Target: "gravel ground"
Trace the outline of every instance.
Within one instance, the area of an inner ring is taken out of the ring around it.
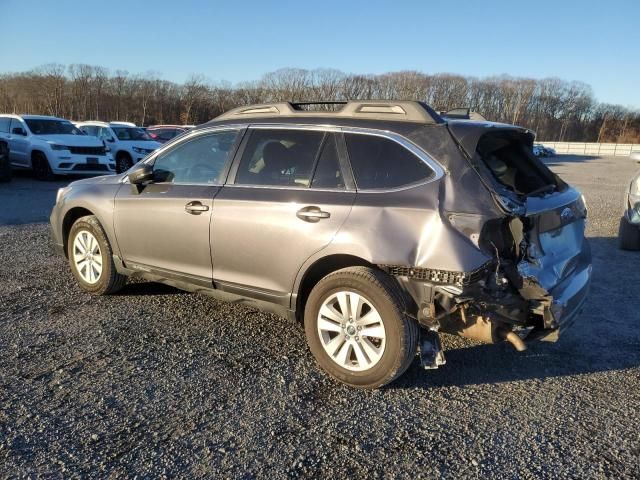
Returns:
[[[58,185],[39,183],[22,176],[0,189],[0,332],[0,477],[164,477],[361,477],[640,478],[640,316],[637,307],[640,253],[618,251],[615,241],[624,185],[636,168],[625,158],[593,158],[560,156],[552,161],[552,168],[584,192],[590,209],[589,233],[594,255],[594,282],[591,296],[578,325],[556,344],[533,343],[525,353],[516,353],[510,345],[484,346],[445,335],[447,365],[436,371],[422,371],[416,361],[399,381],[379,391],[357,391],[334,382],[318,371],[306,347],[302,326],[260,312],[151,283],[131,283],[118,295],[96,298],[79,291],[64,261],[49,251],[46,218]]]

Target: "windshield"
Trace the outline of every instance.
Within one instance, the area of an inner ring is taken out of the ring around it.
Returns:
[[[138,127],[115,127],[113,126],[111,127],[119,140],[127,141],[131,140],[144,141],[152,140],[152,138],[142,129]]]
[[[85,135],[82,131],[75,127],[71,122],[62,120],[38,119],[25,119],[26,124],[31,132],[36,135],[52,135],[56,134],[79,135]]]

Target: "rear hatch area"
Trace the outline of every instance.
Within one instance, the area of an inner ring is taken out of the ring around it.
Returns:
[[[588,244],[584,236],[587,212],[584,200],[579,192],[565,183],[532,153],[534,137],[532,132],[518,127],[496,124],[482,124],[482,128],[469,128],[468,123],[454,122],[448,127],[483,183],[490,191],[503,216],[486,222],[480,237],[479,246],[495,258],[495,284],[490,292],[492,296],[508,296],[506,290],[515,290],[524,301],[525,308],[497,306],[493,309],[501,319],[514,324],[535,325],[540,330],[554,330],[568,326],[575,318],[587,296],[591,274],[591,258]],[[491,298],[484,302],[491,306]]]

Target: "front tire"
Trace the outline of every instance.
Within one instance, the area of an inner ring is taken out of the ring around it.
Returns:
[[[619,248],[623,250],[640,250],[640,225],[635,225],[630,223],[624,215],[620,221],[618,236],[618,240]]]
[[[406,303],[398,284],[384,272],[366,267],[351,267],[333,272],[318,282],[311,292],[306,304],[304,317],[306,337],[310,349],[321,368],[335,379],[357,388],[373,389],[384,385],[399,377],[409,366],[416,355],[419,331],[417,323],[406,315]]]
[[[32,167],[34,174],[35,178],[40,181],[48,181],[52,180],[54,176],[49,163],[45,155],[39,152],[34,152],[32,158]]]
[[[133,164],[133,162],[131,158],[128,154],[124,152],[119,152],[116,158],[116,173],[120,174],[128,170]]]
[[[87,292],[98,295],[112,294],[121,289],[126,284],[126,276],[119,274],[113,261],[111,246],[103,229],[95,216],[86,216],[78,219],[71,228],[67,244],[67,254],[72,273],[80,287]]]
[[[12,177],[12,172],[10,164],[9,153],[8,147],[5,142],[0,142],[0,182],[7,182],[11,181]]]

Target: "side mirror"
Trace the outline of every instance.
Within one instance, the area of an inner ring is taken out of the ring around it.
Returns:
[[[25,130],[21,127],[14,127],[12,130],[12,134],[24,136],[26,136],[26,134]]]
[[[129,182],[133,185],[140,185],[146,182],[150,182],[154,179],[153,166],[149,164],[143,163],[136,166],[128,175]]]
[[[636,161],[636,163],[640,163],[640,151],[632,151],[629,158]]]
[[[112,137],[109,137],[105,140],[110,143],[114,143],[115,141],[116,140]]]

